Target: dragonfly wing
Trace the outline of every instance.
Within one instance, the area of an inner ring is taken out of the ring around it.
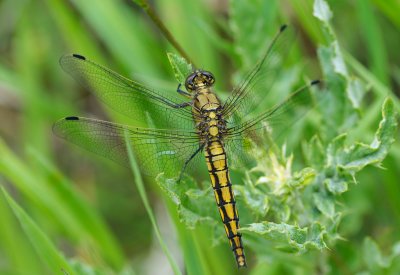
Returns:
[[[178,176],[185,163],[196,151],[199,147],[199,141],[196,133],[188,131],[149,129],[126,126],[105,121],[80,117],[68,117],[60,120],[54,124],[53,130],[56,135],[65,139],[92,152],[110,159],[124,166],[129,166],[129,160],[125,136],[127,137],[134,151],[135,156],[138,160],[142,171],[148,175],[155,175],[163,171],[168,176]]]
[[[258,109],[256,108],[263,105],[261,103],[266,98],[266,94],[270,91],[276,77],[279,72],[279,66],[288,54],[294,39],[295,35],[294,31],[286,25],[283,25],[275,36],[261,59],[246,76],[242,82],[235,88],[224,104],[223,109],[223,115],[232,121],[238,116],[243,117]]]
[[[159,128],[167,125],[171,128],[180,129],[189,129],[193,128],[193,124],[190,108],[176,108],[182,101],[183,97],[176,97],[171,94],[153,90],[137,82],[128,79],[80,55],[73,54],[61,57],[60,62],[61,67],[77,81],[81,84],[90,89],[106,104],[115,110],[139,122],[146,122],[149,114],[153,121]]]
[[[292,125],[303,117],[326,97],[323,93],[314,93],[312,87],[317,85],[320,81],[314,81],[309,84],[299,89],[286,98],[285,100],[266,111],[252,118],[250,118],[236,125],[230,126],[227,131],[226,138],[226,145],[229,151],[235,152],[239,159],[247,160],[249,158],[248,153],[250,147],[250,140],[257,142],[261,131],[267,132],[274,142],[279,141],[281,138],[286,137],[287,132],[290,130]],[[269,146],[262,141],[264,146]],[[235,159],[234,163],[238,163]]]

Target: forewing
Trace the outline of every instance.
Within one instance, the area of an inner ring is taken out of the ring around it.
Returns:
[[[194,132],[173,130],[163,130],[139,128],[122,125],[100,120],[78,117],[67,117],[56,122],[53,127],[53,130],[56,135],[65,139],[94,153],[108,158],[124,166],[129,167],[129,159],[125,139],[126,134],[134,152],[136,157],[139,162],[142,172],[148,175],[156,175],[162,171],[168,176],[178,176],[184,164],[196,151],[199,147],[199,141],[197,136]]]
[[[279,66],[288,54],[295,37],[294,31],[286,25],[283,25],[275,36],[261,59],[246,76],[242,82],[236,87],[223,105],[223,115],[232,122],[241,117],[244,117],[256,110],[258,106],[261,106],[260,102],[262,102],[270,91],[276,77],[279,72]]]
[[[154,90],[134,81],[128,79],[80,55],[74,54],[61,57],[60,62],[61,67],[76,80],[81,84],[90,89],[106,104],[115,110],[139,122],[147,122],[149,117],[156,126],[161,128],[167,125],[169,128],[182,129],[193,129],[193,124],[190,108],[176,108],[177,104],[182,103],[183,98],[176,97],[170,93],[163,93]]]
[[[297,131],[293,129],[293,125],[304,117],[308,113],[327,97],[322,92],[318,92],[315,88],[320,81],[314,81],[309,84],[297,90],[280,103],[276,105],[264,112],[254,117],[250,117],[246,120],[236,125],[228,125],[227,133],[225,138],[227,150],[236,155],[232,158],[234,163],[240,163],[241,160],[248,161],[249,157],[249,150],[251,150],[250,143],[262,143],[263,149],[267,150],[269,146],[273,143],[279,142],[288,137],[290,132],[295,133],[291,136],[301,136]],[[259,140],[262,133],[267,134],[270,138],[272,142],[264,140]]]

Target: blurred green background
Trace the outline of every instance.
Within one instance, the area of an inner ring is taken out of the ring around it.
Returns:
[[[64,53],[79,53],[126,76],[175,92],[177,84],[165,53],[174,51],[139,5],[127,0],[80,1],[76,0],[1,0],[0,7],[0,183],[10,197],[0,195],[0,274],[63,274],[63,254],[81,274],[173,274],[172,269],[161,249],[135,186],[131,172],[107,160],[97,157],[56,138],[51,131],[52,124],[59,118],[70,115],[81,115],[113,120],[125,120],[97,101],[92,94],[72,81],[59,67],[58,60]],[[239,9],[242,1],[195,0],[156,0],[151,3],[165,24],[198,66],[213,72],[217,80],[217,89],[223,99],[239,76],[256,61],[268,40],[283,23],[291,23],[299,32],[295,55],[290,58],[299,65],[295,79],[321,77],[316,48],[326,40],[321,24],[313,15],[313,0],[267,1],[257,0]],[[370,141],[381,117],[380,110],[384,97],[393,97],[397,111],[400,82],[400,1],[355,0],[351,1],[329,1],[333,15],[332,24],[351,74],[360,77],[368,91],[359,112],[362,117],[351,140]],[[383,255],[398,255],[390,249],[400,238],[400,147],[397,141],[383,163],[385,170],[367,166],[357,177],[358,185],[353,185],[340,202],[348,206],[340,233],[345,239],[313,259],[319,259],[323,264],[312,265],[311,271],[317,274],[353,274],[358,272],[389,273],[396,269],[370,269],[369,258],[360,252],[367,236],[371,236],[381,249],[371,256],[380,257],[379,261],[389,261]],[[175,208],[164,197],[158,186],[149,180],[144,183],[163,238],[181,271],[191,274],[230,274],[238,272],[226,242],[211,248],[207,225],[191,231],[178,221]],[[311,269],[278,257],[266,264],[248,249],[248,256],[252,264],[248,270],[238,273],[265,274],[309,274]],[[250,30],[254,26],[263,32],[240,32],[241,28]],[[21,207],[10,207],[14,199]]]

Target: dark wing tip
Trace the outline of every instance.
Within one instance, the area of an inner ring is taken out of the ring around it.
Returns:
[[[86,57],[83,56],[78,54],[66,54],[62,56],[61,56],[59,60],[59,63],[64,70],[64,71],[68,72],[69,71],[66,67],[66,64],[69,63],[71,58],[74,58],[85,61],[86,59],[87,61]]]
[[[60,137],[65,138],[65,133],[63,128],[67,122],[65,121],[76,121],[80,120],[80,118],[76,116],[68,116],[70,117],[66,117],[59,120],[54,123],[52,128],[53,132],[55,135]]]
[[[280,28],[280,32],[282,32],[289,26],[286,24],[282,25]]]
[[[83,56],[78,54],[72,54],[73,57],[83,60],[85,60],[87,59]]]
[[[311,81],[310,85],[316,85],[321,83],[321,81],[319,80],[314,80],[312,81]]]
[[[69,116],[71,117],[66,117],[65,120],[79,120],[79,117],[73,116]]]

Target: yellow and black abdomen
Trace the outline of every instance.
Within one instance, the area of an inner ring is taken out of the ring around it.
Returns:
[[[196,92],[193,102],[193,107],[192,111],[194,120],[200,137],[200,142],[204,144],[204,150],[209,174],[211,179],[212,185],[222,221],[233,252],[235,256],[238,267],[246,267],[246,261],[240,233],[238,232],[239,226],[239,218],[228,170],[227,158],[223,144],[223,139],[225,128],[225,122],[220,113],[220,109],[221,105],[219,100],[215,94],[208,88],[199,88]]]
[[[246,261],[240,233],[238,232],[239,226],[239,218],[235,200],[230,179],[226,155],[223,145],[217,138],[212,141],[209,141],[204,150],[208,169],[210,176],[215,196],[216,202],[218,206],[221,218],[225,228],[226,234],[230,242],[231,248],[235,255],[238,267],[246,267]]]

